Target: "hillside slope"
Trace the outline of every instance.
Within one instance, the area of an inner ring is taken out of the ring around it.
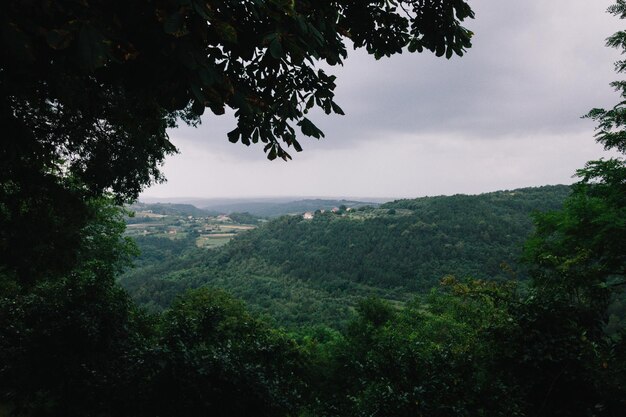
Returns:
[[[286,216],[275,219],[254,230],[241,234],[224,247],[210,251],[197,250],[191,243],[170,256],[159,255],[158,242],[145,239],[139,244],[155,261],[148,266],[130,271],[122,277],[122,282],[136,299],[155,308],[164,308],[176,294],[188,288],[207,284],[224,288],[247,301],[252,308],[272,315],[280,324],[293,325],[307,323],[338,324],[346,317],[353,302],[359,297],[374,295],[401,302],[413,294],[426,292],[445,275],[491,279],[507,279],[514,273],[523,278],[525,272],[518,262],[523,243],[532,229],[531,212],[558,209],[569,192],[568,186],[547,186],[469,196],[463,195],[420,198],[387,203],[377,208],[368,207],[336,213],[316,213],[313,219],[306,220],[301,216]]]

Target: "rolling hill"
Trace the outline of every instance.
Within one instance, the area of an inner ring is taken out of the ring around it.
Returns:
[[[272,220],[255,229],[241,234],[221,248],[208,251],[195,248],[192,241],[177,243],[177,251],[159,254],[160,246],[169,247],[166,242],[145,238],[139,241],[139,246],[155,260],[147,266],[128,271],[121,279],[122,283],[139,302],[154,309],[166,308],[175,295],[187,289],[207,285],[222,287],[242,298],[254,309],[271,315],[280,324],[289,326],[317,323],[340,325],[358,298],[374,295],[401,303],[416,294],[425,293],[447,275],[488,279],[507,279],[513,275],[524,279],[525,269],[519,262],[523,243],[532,229],[531,213],[558,209],[571,190],[566,186],[547,186],[496,192],[472,196],[464,195],[430,197],[390,202],[377,207],[364,207],[336,212],[317,212],[312,219],[304,219],[302,215],[284,216]]]

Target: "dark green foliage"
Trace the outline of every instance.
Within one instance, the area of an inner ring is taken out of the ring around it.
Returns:
[[[624,342],[608,339],[597,322],[573,305],[538,296],[534,291],[525,295],[517,292],[514,283],[459,281],[447,276],[441,288],[431,293],[427,304],[416,302],[399,311],[377,300],[365,300],[358,308],[359,315],[351,323],[345,333],[311,346],[324,361],[324,376],[330,383],[319,385],[317,402],[312,405],[312,415],[343,416],[359,416],[377,414],[400,416],[426,415],[435,416],[621,416],[626,405],[626,379]]]
[[[193,235],[180,242],[144,239],[144,260],[173,257],[123,278],[146,296],[163,295],[154,305],[172,304],[165,312],[150,317],[136,308],[114,281],[135,249],[123,235],[122,211],[110,203],[130,197],[158,175],[157,164],[171,148],[163,130],[178,115],[192,122],[205,106],[220,114],[225,104],[238,109],[239,127],[228,138],[267,142],[268,157],[287,157],[278,140],[299,149],[288,121],[297,121],[304,133],[320,138],[323,134],[303,116],[298,103],[281,93],[308,93],[307,106],[343,113],[332,100],[333,79],[306,66],[317,58],[336,64],[346,55],[340,34],[379,57],[408,50],[430,49],[438,55],[462,54],[471,36],[458,22],[473,14],[464,1],[295,3],[288,1],[203,2],[166,0],[152,5],[116,2],[11,2],[0,19],[2,50],[0,119],[14,135],[0,151],[0,413],[21,416],[314,416],[449,416],[622,417],[626,408],[626,333],[612,318],[623,313],[626,172],[623,159],[588,162],[563,209],[535,216],[536,228],[525,252],[531,278],[522,292],[514,281],[444,278],[428,298],[403,304],[371,298],[358,302],[345,296],[350,292],[394,294],[390,287],[415,288],[425,259],[442,259],[428,268],[499,278],[491,262],[477,257],[484,248],[495,247],[492,256],[500,263],[531,229],[525,216],[534,209],[556,209],[569,191],[567,187],[394,202],[377,209],[316,215],[314,221],[284,217],[238,239],[221,251],[207,252],[191,249]],[[296,304],[280,313],[315,312],[317,321],[327,321],[329,314],[348,316],[352,304],[356,314],[342,332],[315,325],[291,336],[272,328],[224,292],[202,288],[174,297],[184,288],[237,282],[233,288],[266,303],[267,312],[281,308],[274,301],[288,290]],[[623,152],[622,103],[612,111],[591,111],[600,124],[599,142]],[[609,11],[626,17],[626,2],[619,0]],[[623,47],[626,36],[620,32],[610,39],[610,45]],[[404,7],[412,8],[407,19],[397,12]],[[477,273],[469,259],[485,264]]]
[[[623,288],[626,283],[626,165],[622,157],[607,160],[591,161],[576,173],[580,179],[562,210],[536,216],[537,229],[527,244],[526,256],[531,265],[532,293],[519,311],[521,332],[510,339],[520,353],[514,363],[522,377],[537,382],[527,393],[535,415],[592,416],[598,415],[615,416],[621,415],[626,407],[626,369],[623,364],[626,357],[626,327],[619,325],[609,313],[620,309],[613,306],[624,300]],[[594,109],[587,115],[598,122],[596,139],[607,148],[624,152],[624,102],[610,110]],[[624,49],[625,32],[619,32],[608,39],[608,45]],[[625,18],[626,2],[619,0],[608,11]],[[613,86],[624,95],[624,83],[618,80]],[[616,67],[617,72],[624,72],[624,61],[618,61]]]
[[[619,80],[611,83],[615,90],[620,93],[621,101],[610,110],[598,108],[593,109],[584,117],[594,119],[598,124],[596,127],[596,140],[600,143],[604,145],[605,149],[615,149],[622,153],[626,153],[626,120],[624,116],[626,113],[626,103],[623,98],[626,98],[626,82]],[[607,39],[606,46],[620,50],[623,54],[626,44],[626,31],[618,31]],[[622,0],[617,0],[614,5],[608,7],[608,12],[622,19],[626,18],[626,3]],[[626,70],[626,60],[620,60],[615,63],[615,69],[617,73],[624,73]]]
[[[255,225],[259,223],[259,217],[251,214],[247,212],[239,213],[240,212],[236,212],[234,213],[230,213],[228,216],[232,221],[236,223],[243,224]]]
[[[536,216],[537,230],[527,244],[526,257],[533,266],[532,275],[534,284],[540,295],[571,306],[580,311],[581,316],[606,324],[610,318],[609,308],[611,303],[620,303],[626,296],[624,289],[626,285],[626,162],[623,157],[606,160],[589,161],[584,168],[577,170],[577,176],[581,179],[573,187],[573,194],[567,201],[563,210]],[[608,149],[613,149],[622,153],[626,152],[626,133],[624,121],[624,101],[620,101],[612,110],[594,109],[586,116],[598,121],[596,139]],[[626,51],[626,32],[620,31],[608,38],[607,46]],[[622,19],[626,18],[626,1],[619,0],[607,10]],[[624,99],[626,85],[622,80],[611,83]],[[616,324],[617,316],[612,315],[612,335],[619,338],[620,326]],[[625,61],[619,61],[614,65],[617,72],[622,73],[626,67]],[[586,328],[598,328],[587,323]],[[621,309],[613,308],[614,312]]]
[[[114,276],[126,263],[134,248],[121,236],[124,226],[118,208],[99,202],[95,219],[84,231],[85,237],[76,266],[62,277],[57,275],[25,287],[11,275],[0,274],[2,293],[0,297],[0,409],[21,416],[145,416],[185,414],[229,416],[252,415],[271,416],[292,415],[300,407],[307,378],[304,372],[307,359],[295,342],[248,313],[242,304],[223,293],[199,290],[178,298],[166,314],[150,317],[137,310],[124,291],[115,283]]]
[[[560,296],[596,311],[601,315],[598,319],[605,319],[604,314],[611,292],[611,288],[626,284],[626,167],[621,160],[614,159],[606,161],[590,161],[585,168],[577,171],[581,181],[574,186],[572,195],[567,201],[562,211],[538,215],[536,219],[537,231],[527,243],[526,255],[533,264],[533,278],[537,286],[544,289],[558,290]]]
[[[8,178],[12,175],[12,167],[0,163],[0,269],[19,277],[25,282],[33,282],[45,275],[59,274],[67,271],[76,263],[77,251],[82,239],[81,231],[92,217],[90,210],[83,202],[81,193],[73,188],[68,189],[52,176],[40,179],[28,173],[26,181],[20,184]]]
[[[135,246],[123,236],[122,211],[105,200],[97,200],[87,203],[91,213],[91,222],[80,230],[80,246],[75,261],[62,272],[51,270],[37,281],[24,284],[23,280],[13,274],[0,273],[3,290],[0,299],[0,403],[21,415],[48,416],[65,415],[70,416],[112,414],[125,408],[130,401],[126,392],[132,381],[137,355],[142,349],[145,339],[149,337],[148,324],[136,310],[125,292],[114,284],[114,275],[127,266]]]
[[[36,185],[28,188],[32,193],[34,187],[37,191],[36,195],[23,195],[26,190],[8,183],[0,187],[0,272],[20,281],[24,284],[30,285],[41,279],[51,279],[57,276],[63,276],[82,263],[97,262],[99,267],[118,272],[131,262],[133,242],[129,239],[121,236],[124,230],[122,219],[125,213],[122,209],[111,205],[110,201],[105,198],[81,200],[79,192],[65,190],[61,187],[39,189]],[[49,192],[59,192],[54,196],[49,196]]]
[[[496,296],[510,299],[511,288],[500,288],[495,284],[474,283],[469,286],[456,284],[468,293],[433,292],[427,305],[415,302],[400,311],[375,300],[364,301],[358,308],[359,315],[349,326],[344,337],[331,343],[332,358],[328,364],[330,385],[320,387],[320,400],[316,411],[321,415],[338,416],[388,415],[401,416],[427,415],[432,416],[513,416],[522,414],[516,392],[518,387],[494,366],[497,358],[489,336],[492,329],[510,325],[506,301],[500,301]]]
[[[147,237],[139,236],[134,239],[141,252],[141,256],[135,260],[135,265],[140,266],[153,266],[162,263],[175,262],[184,256],[186,252],[194,251],[195,245],[195,240],[194,236],[182,239],[170,239],[165,237],[153,236]]]
[[[541,289],[535,290],[512,309],[516,326],[500,330],[494,344],[503,351],[498,355],[499,366],[504,368],[517,379],[528,415],[545,416],[620,416],[626,406],[626,373],[623,366],[626,353],[624,341],[619,338],[611,338],[603,330],[603,323],[586,306],[562,300],[559,294],[545,294]],[[523,383],[532,380],[532,385]]]
[[[293,341],[247,313],[242,303],[221,292],[212,292],[204,289],[191,292],[178,299],[167,313],[161,317],[159,342],[152,350],[154,364],[145,415],[196,415],[235,416],[248,415],[271,416],[293,415],[300,404],[302,392],[306,378],[302,373],[304,357]]]
[[[128,271],[121,278],[121,283],[139,304],[157,313],[168,307],[177,296],[190,288],[206,286],[222,288],[236,296],[245,300],[253,311],[269,316],[278,324],[292,329],[304,325],[325,324],[340,325],[350,317],[350,307],[360,296],[370,294],[391,296],[404,299],[406,295],[390,292],[383,292],[373,288],[366,287],[346,288],[339,294],[333,287],[313,286],[289,276],[257,259],[250,259],[244,262],[220,263],[214,255],[203,250],[188,253],[182,258],[169,260]]]
[[[569,191],[566,186],[541,189],[529,189],[474,196],[437,197],[388,203],[380,208],[397,210],[405,209],[402,215],[390,215],[370,210],[371,216],[348,215],[344,218],[330,213],[316,216],[312,221],[304,221],[298,217],[284,217],[234,240],[224,251],[233,259],[247,258],[250,254],[280,268],[286,273],[303,280],[328,284],[332,282],[358,283],[383,288],[403,287],[408,290],[427,290],[446,274],[481,277],[509,278],[501,268],[502,263],[515,265],[519,254],[519,249],[533,226],[528,216],[531,211],[557,208]]]
[[[137,355],[143,344],[142,324],[125,293],[100,274],[86,271],[73,273],[66,278],[39,284],[28,293],[13,296],[3,295],[0,302],[0,403],[7,405],[19,415],[46,416],[64,415],[68,416],[95,415],[105,412],[112,414],[129,406],[131,401],[126,390],[130,388]]]
[[[150,416],[167,414],[236,416],[253,414],[264,416],[289,415],[299,406],[306,377],[302,374],[305,358],[293,341],[247,313],[242,304],[222,293],[203,290],[179,298],[166,315],[148,321],[135,311],[124,292],[105,277],[74,274],[66,279],[39,285],[24,296],[0,298],[0,392],[0,402],[19,415],[43,416],[118,415]]]

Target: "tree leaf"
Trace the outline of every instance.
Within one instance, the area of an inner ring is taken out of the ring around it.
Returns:
[[[61,50],[67,48],[71,43],[73,36],[70,32],[65,30],[54,29],[46,32],[46,41],[48,45],[52,48],[56,50]]]
[[[308,119],[304,117],[298,124],[300,127],[303,134],[307,136],[311,136],[319,139],[324,136],[323,132]]]
[[[272,146],[267,156],[267,157],[269,160],[273,160],[276,159],[277,155],[277,153],[276,146]]]
[[[345,115],[344,111],[335,103],[331,101],[331,105],[333,110],[336,114],[343,115]]]
[[[163,26],[165,33],[178,37],[183,36],[186,32],[184,28],[184,16],[180,12],[176,12],[166,18]]]
[[[235,129],[227,133],[228,140],[232,143],[234,143],[238,142],[240,135],[240,133],[239,128],[235,128]]]
[[[81,29],[79,35],[79,52],[83,61],[89,69],[95,69],[101,67],[106,63],[107,59],[106,55],[107,51],[104,45],[104,38],[100,32],[93,26],[89,24],[85,24]]]
[[[215,22],[213,25],[217,34],[218,34],[219,38],[225,41],[232,43],[237,43],[237,33],[234,27],[228,23],[224,22]]]
[[[275,37],[271,42],[269,46],[269,51],[272,56],[276,59],[281,59],[283,55],[283,49],[278,37]]]

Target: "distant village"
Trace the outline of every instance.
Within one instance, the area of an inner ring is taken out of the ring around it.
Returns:
[[[152,205],[139,203],[129,207],[129,215],[126,220],[127,226],[126,235],[136,237],[146,236],[155,237],[162,237],[170,239],[195,239],[196,246],[210,249],[226,244],[239,233],[256,228],[260,224],[269,220],[246,213],[218,214],[211,215],[190,205],[180,206],[163,204],[159,205]],[[288,214],[295,216],[301,216],[305,220],[313,220],[316,216],[330,213],[341,216],[345,216],[357,209],[340,205],[328,210],[324,209]]]
[[[345,212],[349,212],[355,210],[351,207],[347,207],[343,206],[344,207],[334,207],[329,211],[336,214],[340,214]],[[322,209],[315,212],[309,211],[306,212],[302,215],[303,219],[307,220],[311,220],[315,217],[315,213],[319,213],[322,214],[326,212],[326,210]]]

